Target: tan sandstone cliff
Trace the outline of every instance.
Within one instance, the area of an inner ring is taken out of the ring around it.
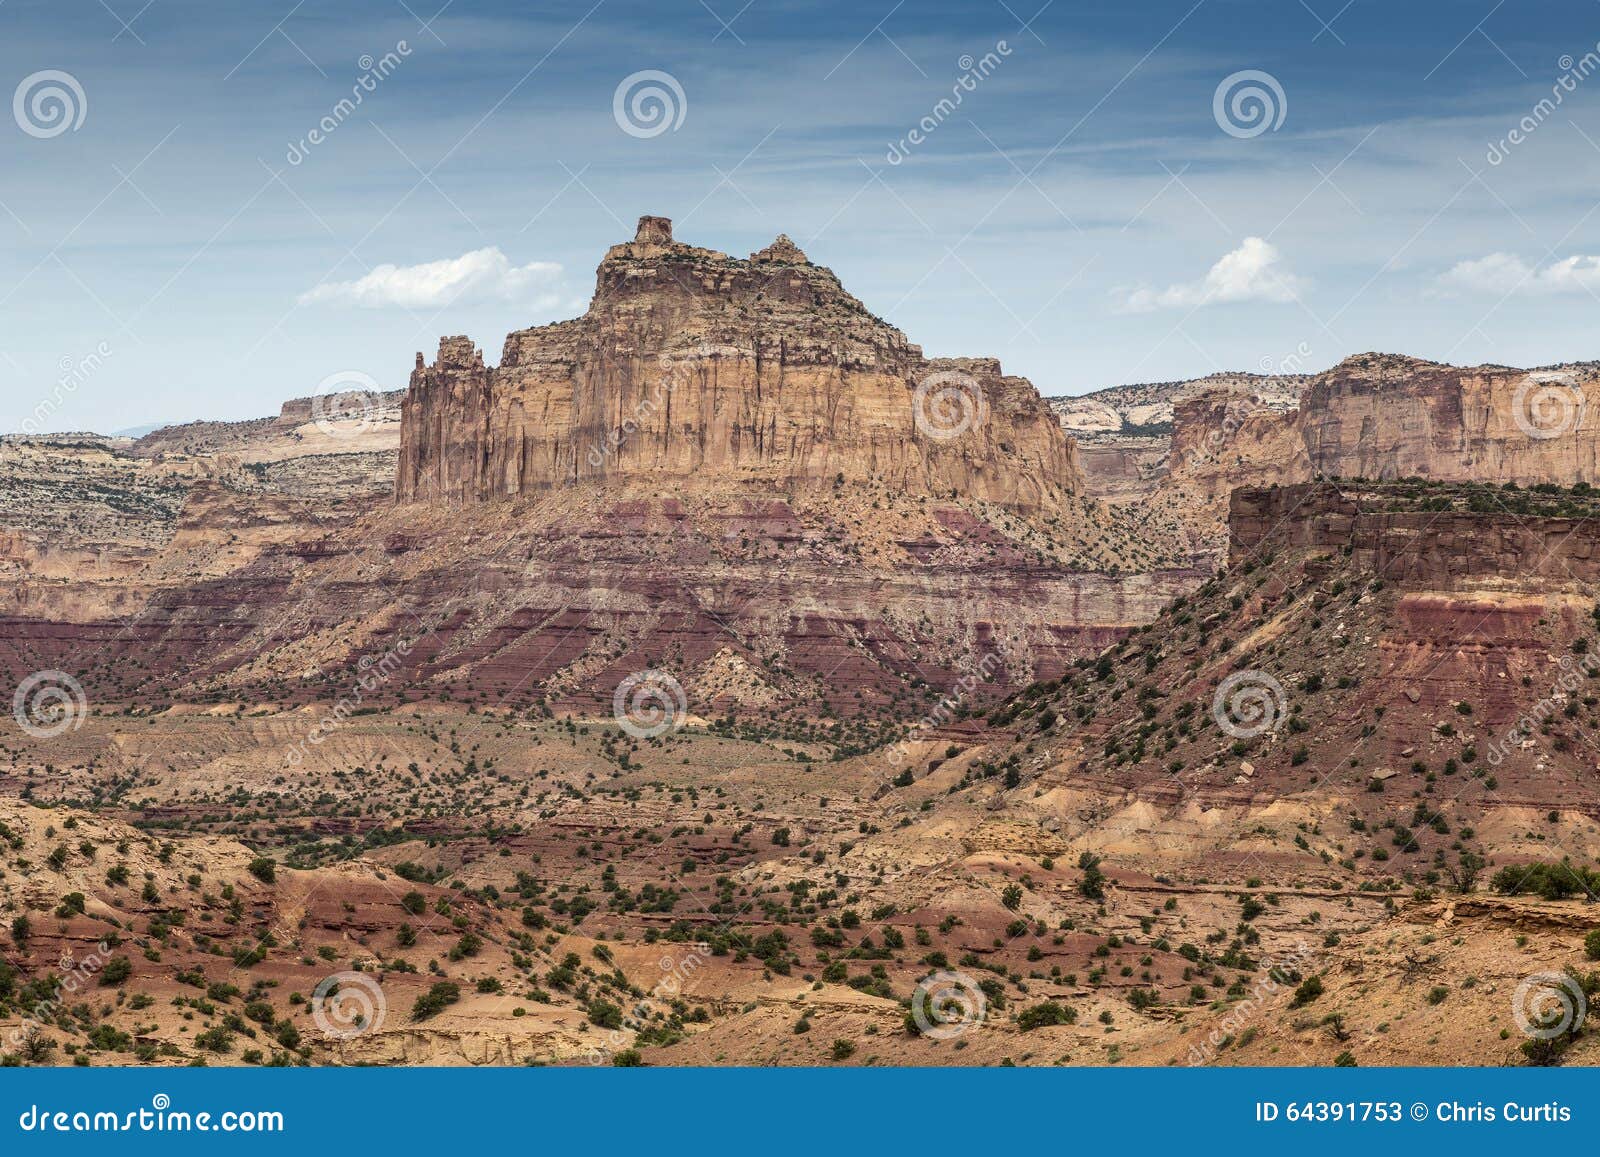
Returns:
[[[1592,362],[1527,370],[1498,366],[1462,368],[1395,355],[1365,354],[1348,358],[1314,380],[1300,411],[1301,432],[1313,470],[1327,477],[1385,478],[1417,476],[1444,481],[1485,481],[1567,485],[1600,479],[1600,373]]]
[[[763,480],[786,485],[877,480],[901,492],[967,496],[1023,508],[1049,507],[1077,484],[1072,444],[1029,382],[1004,375],[994,359],[930,359],[843,289],[831,270],[813,264],[785,236],[745,260],[675,241],[667,219],[645,217],[633,241],[612,247],[598,269],[594,299],[582,318],[509,334],[498,367],[489,367],[467,337],[445,338],[431,367],[419,353],[405,407],[396,493],[397,500],[467,502],[531,494],[577,480],[634,476]]]

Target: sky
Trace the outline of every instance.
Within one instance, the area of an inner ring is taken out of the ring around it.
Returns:
[[[0,4],[0,97],[12,93],[11,116],[0,115],[0,431],[114,431],[161,422],[262,416],[334,379],[404,387],[417,351],[434,352],[441,335],[468,334],[495,363],[506,332],[581,314],[601,255],[647,213],[674,218],[677,239],[744,256],[784,232],[932,356],[993,355],[1048,395],[1227,371],[1310,372],[1374,348],[1456,363],[1544,364],[1600,356],[1600,8],[1593,0],[1119,0],[871,0],[806,5],[788,0],[584,0],[571,4],[462,0],[3,0]]]

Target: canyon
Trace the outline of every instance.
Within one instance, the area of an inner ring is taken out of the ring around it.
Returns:
[[[165,427],[135,440],[85,434],[0,440],[0,665],[18,699],[0,734],[0,1053],[7,1063],[448,1064],[1367,1064],[1600,1062],[1600,1041],[1582,1028],[1543,1039],[1517,1032],[1523,981],[1540,970],[1600,996],[1587,960],[1599,843],[1600,498],[1594,491],[1593,365],[1464,368],[1366,353],[1314,374],[1227,374],[1049,400],[988,357],[928,357],[783,236],[744,259],[681,243],[658,217],[604,256],[582,317],[510,333],[494,366],[462,335],[415,359],[407,391],[337,390],[285,403],[274,418]],[[66,977],[106,998],[59,999]]]
[[[980,719],[946,719],[869,750],[845,751],[840,735],[689,718],[657,734],[628,733],[602,710],[564,717],[449,701],[327,717],[325,707],[177,708],[128,715],[94,706],[64,734],[8,733],[0,776],[0,898],[28,924],[13,928],[0,981],[0,1048],[29,1063],[420,1064],[1432,1064],[1447,1059],[1595,1063],[1597,1040],[1580,1029],[1545,1052],[1523,1050],[1515,994],[1531,970],[1567,967],[1585,984],[1583,939],[1599,925],[1579,881],[1547,896],[1523,894],[1517,882],[1559,853],[1578,874],[1600,851],[1592,740],[1600,720],[1585,670],[1561,661],[1596,632],[1592,575],[1500,568],[1477,544],[1548,542],[1571,529],[1570,497],[1546,495],[1514,514],[1471,510],[1477,487],[1414,482],[1242,489],[1231,503],[1235,548],[1228,568],[1098,655],[998,703]],[[29,1003],[50,969],[119,1001],[80,1013]],[[1257,717],[1218,694],[1241,673],[1268,714]],[[951,1024],[934,1011],[945,998],[966,1010]]]

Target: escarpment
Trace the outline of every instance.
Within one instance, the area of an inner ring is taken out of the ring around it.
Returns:
[[[1303,483],[1317,479],[1392,480],[1414,478],[1444,483],[1474,482],[1566,487],[1600,480],[1600,366],[1585,361],[1525,370],[1502,366],[1457,367],[1398,355],[1367,353],[1351,356],[1319,374],[1266,377],[1220,375],[1194,382],[1116,388],[1083,398],[1053,400],[1064,422],[1086,423],[1102,411],[1109,413],[1080,452],[1086,494],[1160,513],[1184,525],[1196,549],[1221,560],[1226,554],[1227,497],[1236,488]],[[1139,416],[1166,416],[1162,425],[1129,425],[1111,403]]]
[[[1309,485],[1317,476],[1454,490],[1366,497],[1351,538],[1301,543],[1440,590],[1487,586],[1521,559],[1541,559],[1540,582],[1589,572],[1591,510],[1567,533],[1582,492],[1556,499],[1486,482],[1574,484],[1593,475],[1592,366],[1463,369],[1366,354],[1314,376],[1237,375],[1122,390],[1118,407],[1078,414],[1091,450],[1083,459],[1032,386],[985,358],[929,358],[784,237],[743,259],[673,241],[668,220],[644,218],[634,239],[607,252],[583,317],[510,334],[495,366],[465,337],[445,337],[432,364],[418,362],[402,404],[376,391],[355,414],[327,414],[315,400],[287,404],[277,419],[171,428],[130,444],[18,442],[0,468],[0,505],[15,512],[0,543],[0,669],[20,679],[37,670],[70,670],[101,703],[297,705],[327,697],[365,656],[404,655],[404,667],[366,694],[392,706],[464,697],[520,709],[605,713],[613,691],[638,670],[669,670],[696,714],[914,719],[952,690],[972,709],[1030,681],[1053,678],[1143,625],[1218,569],[1240,543],[1342,525],[1344,506],[1285,520],[1301,490],[1237,494],[1238,487]],[[1088,429],[1092,420],[1136,432],[1124,440]],[[118,661],[122,643],[140,648],[140,667]],[[1524,522],[1481,519],[1509,505]]]
[[[1485,585],[1508,589],[1521,585],[1582,588],[1600,581],[1600,520],[1592,500],[1491,497],[1478,488],[1434,483],[1376,483],[1365,486],[1319,482],[1272,488],[1240,488],[1232,493],[1229,518],[1232,563],[1236,564],[1283,549],[1320,551],[1347,556],[1385,581],[1444,590]]]
[[[1600,480],[1600,407],[1600,371],[1592,362],[1528,370],[1499,366],[1463,368],[1392,355],[1365,354],[1348,358],[1314,380],[1302,403],[1300,428],[1312,469],[1323,476],[1372,479],[1417,476],[1442,481],[1487,481],[1563,485]]]

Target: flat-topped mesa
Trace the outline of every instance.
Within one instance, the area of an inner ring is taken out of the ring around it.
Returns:
[[[1078,484],[1072,444],[1031,384],[1003,374],[995,359],[925,359],[920,348],[846,292],[833,272],[812,262],[784,235],[746,260],[675,241],[666,218],[643,217],[633,240],[610,248],[597,271],[594,297],[582,318],[510,333],[498,367],[489,368],[467,338],[445,338],[433,366],[418,362],[405,398],[396,500],[466,502],[517,497],[584,480],[627,477],[797,485],[876,480],[904,492],[977,497],[1025,509],[1052,507]]]

